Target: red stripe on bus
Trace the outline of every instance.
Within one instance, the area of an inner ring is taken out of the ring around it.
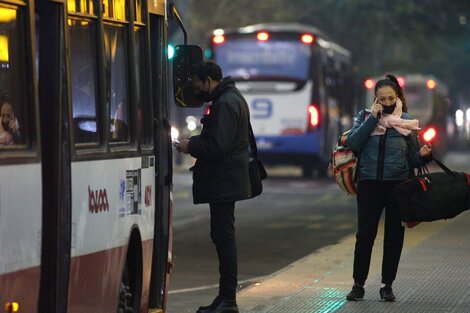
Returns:
[[[40,266],[30,268],[10,273],[0,275],[0,303],[2,306],[0,309],[3,311],[3,305],[8,302],[17,302],[19,305],[19,312],[37,312],[38,310],[37,306],[38,300],[40,277]]]
[[[71,264],[69,290],[68,313],[74,313],[91,312],[98,313],[113,312],[117,311],[118,294],[124,262],[126,254],[126,247],[122,246],[98,252],[72,258]],[[141,305],[141,312],[147,311],[148,301],[153,239],[142,242],[143,256],[143,275]]]

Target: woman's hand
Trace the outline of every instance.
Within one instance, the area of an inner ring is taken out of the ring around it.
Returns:
[[[426,144],[422,146],[419,151],[420,155],[420,156],[425,158],[430,156],[432,152],[432,148],[431,144]]]
[[[376,98],[372,106],[371,110],[371,114],[376,118],[378,118],[378,112],[381,112],[383,110],[383,106],[379,103],[378,102],[377,98]]]

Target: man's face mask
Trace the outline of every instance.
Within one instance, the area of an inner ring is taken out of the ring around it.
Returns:
[[[389,106],[383,106],[383,113],[388,114],[392,114],[394,110],[396,107],[396,101],[395,103]]]
[[[205,80],[200,91],[195,95],[196,99],[205,102],[209,102],[212,100],[210,91],[210,81],[209,84],[209,90],[206,91],[201,89],[204,87],[206,81]]]

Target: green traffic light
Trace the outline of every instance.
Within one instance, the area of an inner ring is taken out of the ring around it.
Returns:
[[[172,59],[174,57],[175,51],[174,47],[170,44],[168,46],[168,59]]]

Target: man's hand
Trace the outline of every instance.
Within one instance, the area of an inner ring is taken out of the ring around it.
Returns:
[[[186,154],[188,154],[188,146],[189,140],[187,139],[182,139],[184,140],[180,140],[179,147],[176,149],[180,152]]]

